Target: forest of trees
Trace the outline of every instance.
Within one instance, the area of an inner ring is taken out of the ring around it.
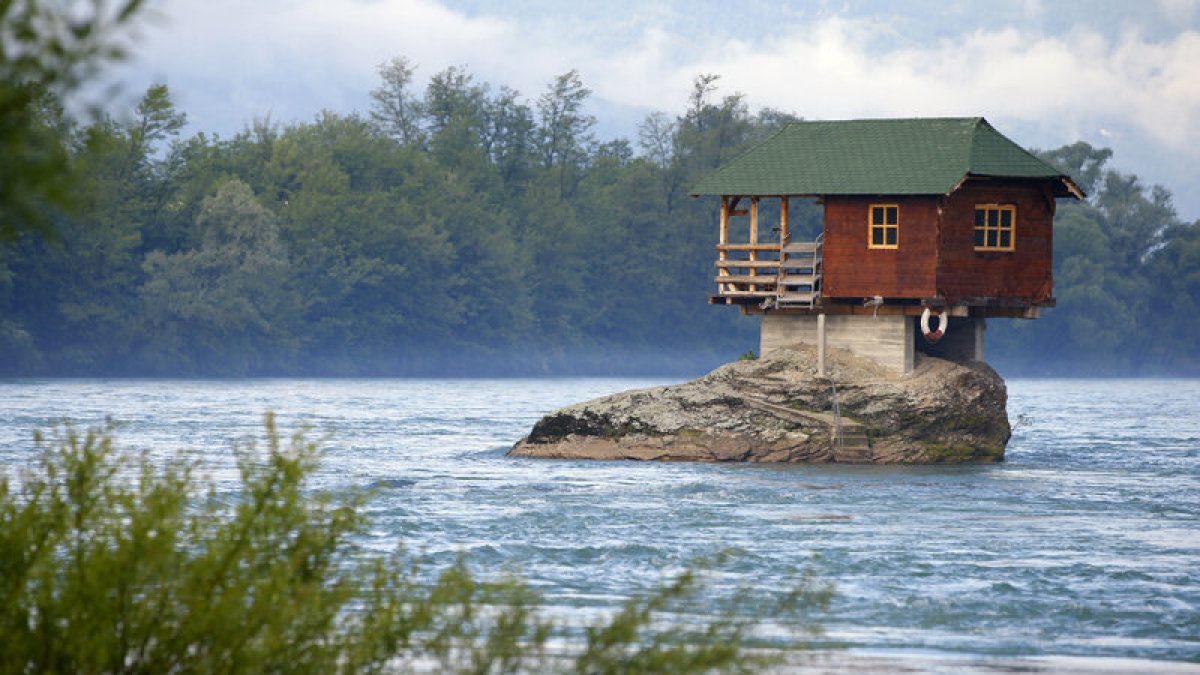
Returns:
[[[422,93],[414,87],[413,64],[400,57],[381,66],[367,114],[318,113],[311,122],[283,124],[260,118],[232,138],[181,134],[187,121],[165,85],[150,86],[131,115],[76,122],[50,94],[39,100],[37,130],[58,140],[68,172],[62,191],[70,207],[42,207],[44,226],[0,233],[0,375],[430,375],[695,374],[757,347],[757,322],[730,309],[709,307],[717,210],[714,200],[688,198],[697,179],[796,116],[771,109],[753,111],[740,94],[720,94],[716,76],[699,76],[681,114],[654,113],[643,120],[636,139],[598,140],[588,108],[590,92],[575,71],[558,76],[532,101],[510,88],[479,82],[461,66],[435,73]],[[1167,191],[1108,167],[1111,151],[1076,142],[1041,155],[1072,175],[1090,196],[1086,203],[1061,202],[1055,225],[1055,294],[1059,304],[1036,321],[992,321],[988,333],[988,360],[1008,374],[1200,374],[1200,223],[1179,220]],[[819,228],[820,208],[796,199],[791,214],[799,233]]]

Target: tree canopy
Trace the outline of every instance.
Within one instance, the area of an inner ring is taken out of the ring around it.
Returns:
[[[509,87],[480,82],[462,65],[434,73],[422,93],[414,86],[417,65],[401,56],[380,65],[370,110],[364,115],[321,111],[305,123],[257,119],[231,138],[184,132],[186,119],[166,85],[154,84],[129,114],[78,121],[66,116],[54,91],[41,91],[35,115],[23,121],[68,170],[61,186],[80,207],[68,211],[35,204],[45,226],[9,229],[10,242],[0,248],[0,375],[380,375],[695,374],[755,347],[757,323],[727,308],[708,308],[717,210],[711,201],[687,197],[698,178],[797,116],[770,109],[752,111],[742,94],[722,94],[717,76],[699,75],[681,113],[652,112],[639,127],[637,140],[597,138],[589,91],[577,70],[558,75],[531,101]],[[1136,374],[1200,372],[1195,348],[1199,225],[1179,220],[1167,191],[1109,166],[1112,151],[1076,143],[1041,153],[1090,192],[1085,203],[1062,202],[1056,221],[1054,275],[1058,307],[1034,322],[993,321],[989,333],[989,358],[1007,372]],[[817,233],[821,207],[794,199],[790,215],[797,237]]]

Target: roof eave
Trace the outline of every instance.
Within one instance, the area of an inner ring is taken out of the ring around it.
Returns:
[[[967,173],[960,179],[945,193],[947,196],[957,191],[969,180],[973,178],[989,178],[1023,180],[1036,180],[1055,181],[1054,197],[1071,197],[1081,200],[1086,199],[1086,193],[1074,183],[1068,175],[1044,176],[1037,177],[1029,176],[1009,176]]]
[[[1074,181],[1068,176],[1063,175],[1059,177],[1061,184],[1065,189],[1066,194],[1062,196],[1072,196],[1077,199],[1082,200],[1086,199],[1086,193],[1074,183]]]

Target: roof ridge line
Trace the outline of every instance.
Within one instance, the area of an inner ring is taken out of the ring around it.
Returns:
[[[924,121],[952,121],[987,120],[981,116],[958,115],[956,116],[944,116],[878,117],[849,118],[827,119],[808,119],[794,120],[785,124],[783,128],[794,125],[832,123],[863,122],[901,122]]]
[[[971,138],[966,148],[967,155],[965,159],[963,174],[964,177],[972,175],[975,163],[975,154],[981,131],[984,126],[994,129],[986,120],[982,115],[974,118],[967,118],[974,120],[971,130]]]

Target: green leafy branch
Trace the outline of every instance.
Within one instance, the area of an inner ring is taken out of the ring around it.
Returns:
[[[35,466],[0,482],[0,671],[138,673],[189,672],[390,672],[433,669],[439,672],[499,673],[555,670],[582,673],[693,672],[749,672],[787,655],[786,649],[748,650],[757,626],[781,621],[803,636],[818,630],[812,619],[828,604],[829,590],[803,574],[794,593],[760,596],[742,589],[719,603],[716,619],[704,593],[707,574],[728,559],[729,553],[697,565],[657,589],[632,597],[612,616],[579,632],[541,616],[538,595],[514,575],[487,581],[474,576],[463,557],[432,579],[402,552],[371,557],[354,544],[369,525],[362,509],[371,493],[315,491],[307,482],[319,465],[321,449],[300,430],[284,443],[270,415],[266,416],[264,448],[252,442],[234,447],[241,488],[230,495],[198,477],[198,465],[180,455],[166,461],[119,451],[113,443],[113,425],[81,432],[66,423],[35,437],[39,460]],[[547,648],[552,640],[568,646],[555,652]]]

